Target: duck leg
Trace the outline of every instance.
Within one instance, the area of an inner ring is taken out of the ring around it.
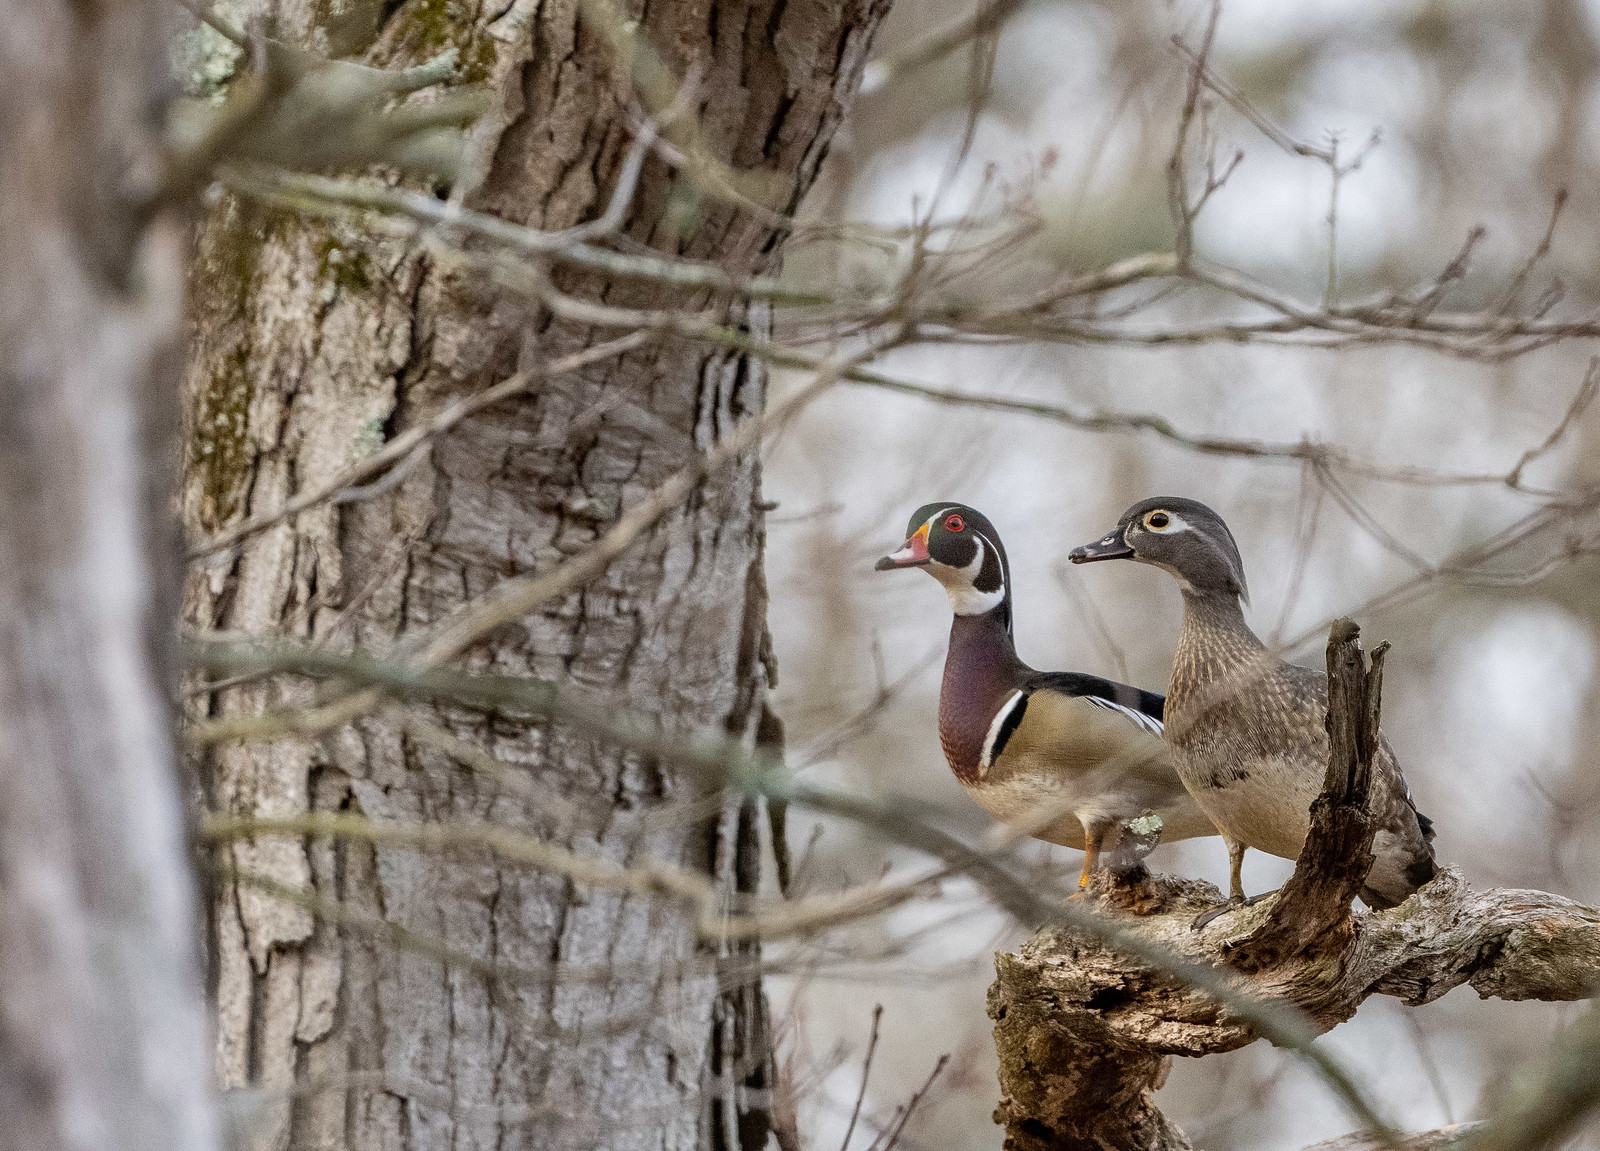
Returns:
[[[1106,836],[1113,825],[1110,821],[1084,822],[1085,840],[1085,849],[1083,866],[1078,885],[1081,892],[1088,887],[1091,873],[1098,868],[1102,847]]]
[[[1200,930],[1221,915],[1231,910],[1246,905],[1247,901],[1243,892],[1241,872],[1242,864],[1247,847],[1224,833],[1223,837],[1228,851],[1230,863],[1230,886],[1227,900],[1201,913],[1192,923],[1192,930]]]

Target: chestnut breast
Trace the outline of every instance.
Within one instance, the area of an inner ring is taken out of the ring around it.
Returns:
[[[1019,687],[1026,669],[1017,658],[1004,625],[991,615],[971,617],[957,616],[953,623],[940,694],[938,725],[941,744],[950,768],[963,783],[970,785],[978,783],[982,750],[994,717],[1007,698]]]

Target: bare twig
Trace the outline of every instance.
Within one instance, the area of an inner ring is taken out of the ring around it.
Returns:
[[[1184,102],[1180,112],[1177,135],[1167,166],[1169,207],[1176,227],[1175,252],[1178,268],[1187,269],[1193,256],[1193,228],[1196,209],[1190,202],[1186,157],[1190,130],[1200,101],[1207,61],[1213,44],[1221,12],[1221,0],[1212,0],[1199,49],[1191,53],[1175,38],[1175,43],[1192,58]]]
[[[1320,471],[1308,461],[1302,468],[1299,505],[1297,509],[1293,547],[1294,558],[1288,583],[1276,622],[1268,638],[1268,648],[1277,648],[1300,593],[1316,534],[1324,490],[1320,482]]]
[[[847,1128],[841,1144],[840,1151],[848,1151],[850,1142],[859,1117],[866,1092],[873,1060],[879,1036],[879,1030],[883,1009],[881,1004],[874,1004],[870,1036],[863,1062],[862,1072],[858,1091]]]
[[[952,52],[978,38],[994,35],[1021,5],[1022,0],[986,0],[969,13],[942,28],[936,29],[869,63],[863,73],[860,90],[862,96],[871,96],[904,77],[942,59]]]
[[[542,231],[446,202],[422,193],[369,181],[359,181],[259,167],[228,169],[221,176],[230,189],[268,203],[315,215],[340,218],[355,210],[413,222],[447,233],[456,231],[492,242],[506,250],[536,256],[622,278],[639,279],[795,303],[813,303],[822,298],[767,277],[735,278],[713,264],[656,255],[611,251],[589,242],[601,236],[586,225],[563,232]],[[413,225],[406,230],[415,236],[421,231]]]
[[[891,1151],[896,1145],[904,1129],[918,1106],[949,1062],[951,1056],[947,1052],[939,1056],[929,1076],[913,1094],[904,1106],[897,1109],[896,1121],[868,1146],[868,1151]]]
[[[1548,223],[1539,243],[1506,287],[1497,310],[1501,315],[1509,312],[1518,300],[1527,281],[1541,261],[1549,254],[1558,222],[1568,199],[1566,188],[1559,188],[1555,194]]]
[[[922,893],[932,877],[895,885],[869,885],[833,895],[786,901],[740,913],[728,907],[726,894],[709,877],[666,862],[627,867],[594,856],[577,853],[551,842],[488,823],[400,823],[337,812],[309,812],[286,818],[209,815],[202,820],[201,836],[210,843],[269,836],[324,836],[423,851],[439,851],[468,847],[487,851],[495,857],[559,874],[581,885],[638,894],[664,895],[687,902],[696,909],[696,926],[703,939],[714,940],[758,936],[773,939],[812,934],[830,927],[881,913]]]
[[[1287,463],[1313,463],[1370,479],[1423,486],[1507,485],[1511,472],[1451,472],[1410,465],[1381,464],[1357,457],[1337,446],[1312,440],[1281,442],[1193,434],[1179,429],[1167,418],[1154,414],[1111,411],[965,391],[907,381],[865,369],[842,374],[845,382],[870,386],[942,404],[980,408],[1040,418],[1089,432],[1149,432],[1182,449],[1208,454]],[[1513,486],[1523,490],[1519,477]]]
[[[1558,424],[1542,443],[1524,453],[1506,476],[1506,485],[1513,488],[1519,487],[1524,469],[1554,449],[1583,416],[1600,390],[1600,357],[1593,357],[1575,395]]]

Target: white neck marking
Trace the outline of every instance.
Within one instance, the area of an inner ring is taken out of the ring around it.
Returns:
[[[958,615],[972,616],[985,614],[997,607],[1004,601],[1006,591],[1003,572],[1000,586],[992,592],[980,591],[973,585],[981,572],[986,554],[986,545],[982,536],[974,533],[975,553],[973,560],[963,568],[956,568],[932,560],[926,569],[945,587],[953,612]]]

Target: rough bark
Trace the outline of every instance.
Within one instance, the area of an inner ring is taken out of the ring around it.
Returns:
[[[140,201],[154,173],[166,68],[166,4],[132,1],[92,4],[31,0],[0,4],[0,53],[9,92],[0,104],[0,520],[0,1147],[201,1151],[215,1143],[206,1072],[206,1033],[195,906],[170,729],[167,638],[175,605],[164,469],[153,466],[152,447],[172,426],[182,294],[181,251],[173,225],[147,232]]]
[[[718,984],[741,957],[701,949],[682,909],[643,899],[572,890],[562,879],[473,858],[266,841],[234,846],[227,863],[347,904],[486,960],[549,973],[546,981],[495,994],[474,975],[351,936],[257,890],[219,880],[210,913],[222,1083],[304,1088],[279,1097],[255,1132],[260,1147],[685,1147],[763,1143],[767,1035],[759,986]],[[766,380],[758,366],[723,351],[667,341],[485,412],[438,443],[425,463],[383,497],[305,512],[193,575],[185,609],[195,625],[385,650],[406,630],[428,625],[509,576],[545,569],[593,540],[631,503],[763,404]],[[592,342],[599,333],[552,322],[533,307],[433,266],[414,249],[268,213],[225,197],[203,222],[192,279],[197,329],[186,386],[185,522],[196,537],[277,506],[463,394]],[[696,807],[692,782],[659,765],[556,730],[425,708],[429,717],[531,775],[542,801],[507,795],[406,736],[394,710],[364,718],[326,738],[222,749],[205,766],[210,803],[219,811],[276,816],[341,808],[396,819],[492,818],[619,861],[647,856],[711,869],[732,888],[752,887],[759,873],[757,808],[748,802]],[[766,635],[759,466],[753,454],[718,475],[590,588],[478,643],[468,667],[571,678],[676,724],[719,725],[748,739],[777,738],[764,701],[774,674]],[[279,32],[387,67],[415,63],[452,44],[495,101],[474,139],[483,163],[467,203],[529,225],[560,229],[599,215],[629,142],[630,80],[572,2],[347,4],[333,22],[324,3],[281,3]],[[814,178],[887,0],[707,3],[677,0],[644,11],[641,26],[678,75],[699,74],[697,110],[708,146],[735,169],[775,172],[794,203]],[[654,159],[647,164],[626,230],[631,240],[749,272],[770,268],[780,238],[768,221],[702,197]],[[670,290],[567,277],[564,288],[642,307],[688,303]],[[211,714],[239,714],[289,699],[290,688],[242,687],[209,701]],[[733,321],[759,329],[764,316],[734,312]]]
[[[1188,1146],[1153,1106],[1152,1094],[1164,1078],[1163,1061],[1171,1055],[1202,1056],[1236,1049],[1255,1040],[1254,1031],[1205,996],[1069,928],[1045,928],[1014,954],[1000,954],[989,1000],[1001,1062],[1002,1099],[999,1110],[1010,1148],[1159,1148]],[[1371,993],[1393,995],[1414,1006],[1431,1002],[1465,982],[1485,997],[1568,1001],[1594,996],[1600,988],[1600,912],[1552,894],[1510,888],[1475,892],[1450,868],[1400,907],[1359,917],[1350,943],[1338,956],[1291,962],[1239,981],[1257,996],[1282,998],[1302,1008],[1325,1029],[1344,1022]],[[1196,913],[1217,901],[1211,884],[1172,880],[1171,900],[1164,912],[1135,922],[1138,929],[1182,956],[1221,965],[1228,943],[1254,931],[1270,913],[1267,903],[1240,910],[1196,933],[1189,927]]]

